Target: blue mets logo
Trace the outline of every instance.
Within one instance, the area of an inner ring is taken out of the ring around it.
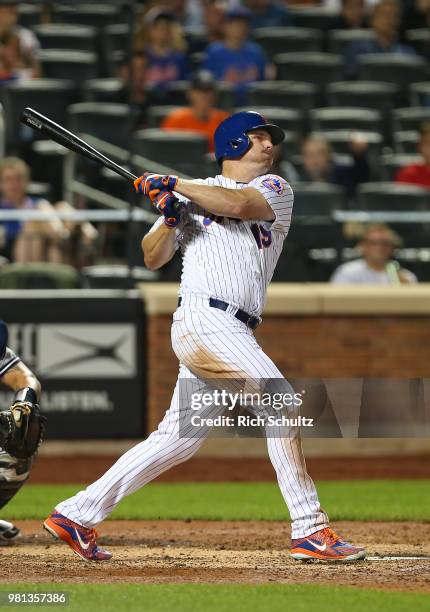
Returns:
[[[267,178],[262,181],[262,185],[263,185],[270,190],[273,191],[279,195],[281,195],[283,191],[283,186],[280,178],[279,178],[275,176],[270,176],[272,177]]]

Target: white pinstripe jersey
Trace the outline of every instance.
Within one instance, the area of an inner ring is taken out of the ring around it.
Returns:
[[[7,347],[5,354],[0,360],[0,377],[3,376],[6,372],[20,361],[20,359],[11,349]]]
[[[257,177],[248,183],[240,183],[221,175],[193,181],[197,183],[225,187],[231,189],[242,189],[246,187],[252,187],[260,191],[276,215],[274,221],[254,220],[240,220],[216,216],[208,213],[195,203],[178,194],[174,194],[186,204],[180,225],[177,229],[177,248],[181,249],[183,256],[183,265],[179,295],[194,294],[221,299],[258,317],[264,306],[267,286],[271,279],[290,227],[293,202],[293,193],[289,184],[279,176],[272,174],[265,174]],[[164,222],[161,217],[150,230],[153,231]]]

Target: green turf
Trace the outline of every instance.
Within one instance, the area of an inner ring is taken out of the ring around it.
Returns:
[[[335,612],[380,612],[385,609],[394,612],[403,612],[408,609],[417,612],[430,610],[429,597],[424,594],[395,592],[349,587],[310,585],[289,585],[273,584],[255,585],[161,584],[145,585],[133,584],[111,585],[76,585],[64,584],[60,586],[20,584],[0,586],[0,595],[4,598],[3,591],[38,592],[66,591],[69,595],[69,604],[64,606],[20,606],[26,610],[63,610],[67,612],[98,609],[109,612],[144,610],[150,612],[257,612],[261,611],[280,612],[290,611],[301,612],[316,610]]]
[[[247,483],[202,483],[150,484],[122,501],[111,517],[119,519],[183,519],[232,520],[283,520],[289,517],[277,486],[271,483]],[[322,505],[333,520],[405,520],[430,521],[430,480],[375,481],[328,481],[317,483]],[[0,513],[0,518],[24,519],[29,518],[42,519],[52,510],[56,503],[72,495],[79,490],[79,485],[29,485],[23,487],[19,494]]]

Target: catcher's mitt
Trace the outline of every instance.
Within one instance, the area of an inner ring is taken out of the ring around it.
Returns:
[[[46,417],[41,414],[39,408],[34,390],[27,388],[17,392],[15,400],[10,409],[2,412],[1,417],[3,423],[7,422],[9,426],[9,434],[2,446],[8,453],[14,457],[22,459],[28,458],[35,454],[44,436],[45,429]]]

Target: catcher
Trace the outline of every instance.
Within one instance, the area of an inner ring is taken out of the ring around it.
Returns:
[[[16,393],[10,409],[0,409],[0,510],[8,503],[20,489],[28,477],[33,460],[42,439],[45,427],[46,418],[40,414],[38,403],[41,390],[41,385],[33,373],[7,345],[8,333],[6,324],[0,320],[0,381]],[[0,545],[11,544],[19,534],[19,529],[8,521],[0,520]]]

